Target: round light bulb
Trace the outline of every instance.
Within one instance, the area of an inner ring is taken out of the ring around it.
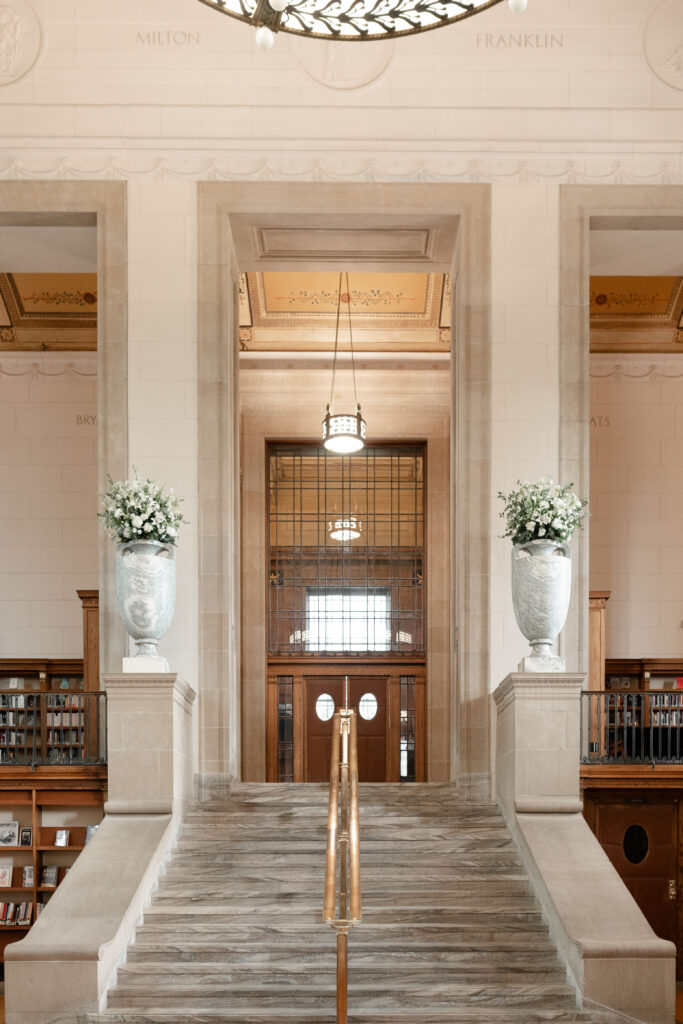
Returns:
[[[274,46],[275,40],[275,36],[271,29],[264,25],[262,25],[256,30],[255,37],[256,46],[260,49],[265,51],[270,49]]]
[[[288,5],[288,0],[268,0],[270,7],[275,11],[279,13],[284,11]]]
[[[524,11],[527,6],[528,0],[508,0],[508,4],[510,9],[513,13],[520,13]]]

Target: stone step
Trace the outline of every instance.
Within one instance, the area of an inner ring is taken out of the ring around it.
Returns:
[[[528,941],[524,944],[501,940],[496,947],[483,943],[453,949],[450,945],[422,944],[417,947],[389,943],[373,944],[367,943],[357,949],[352,938],[349,947],[349,970],[388,963],[394,966],[422,964],[442,964],[466,967],[469,972],[487,972],[492,969],[529,973],[549,971],[558,966],[559,960],[555,948],[547,941]],[[217,945],[209,941],[203,942],[194,941],[175,945],[149,942],[133,944],[128,951],[127,965],[140,962],[145,965],[160,963],[172,963],[177,971],[184,970],[186,964],[256,964],[289,967],[294,955],[309,968],[336,964],[336,948],[321,949],[320,944],[298,943],[295,952],[265,943],[237,943]]]
[[[505,825],[494,804],[463,804],[451,785],[360,785],[363,920],[351,933],[349,944],[349,1024],[563,1024],[613,1024],[602,1015],[579,1011]],[[89,1024],[216,1024],[335,1023],[336,936],[322,920],[328,786],[233,784],[225,800],[220,786],[188,813],[178,844],[110,995],[108,1010],[88,1016]]]
[[[452,953],[474,954],[479,957],[498,954],[515,954],[524,955],[535,962],[538,955],[556,951],[543,930],[535,934],[526,932],[501,934],[497,933],[459,935],[457,945],[448,931],[423,928],[411,934],[409,939],[375,929],[372,934],[364,934],[364,929],[360,926],[353,930],[350,942],[350,955],[395,955],[402,953],[421,955]],[[203,932],[191,931],[178,940],[162,930],[143,928],[139,930],[135,943],[128,949],[131,956],[144,957],[146,948],[177,950],[189,956],[195,951],[207,948],[245,956],[267,953],[272,956],[284,955],[291,955],[291,932],[271,933],[266,936],[260,935],[257,928],[252,934],[242,930],[226,931],[224,937],[207,928]],[[315,936],[300,934],[296,949],[304,954],[311,951],[334,955],[337,940],[329,926],[322,926]]]
[[[550,1002],[558,1009],[574,1008],[576,995],[563,983],[527,984],[521,981],[504,985],[443,981],[430,985],[428,995],[419,984],[402,984],[399,974],[385,992],[372,983],[366,985],[361,981],[349,979],[349,1000],[359,1012],[399,1005],[404,1009],[421,1009],[428,997],[429,1006],[503,1006],[516,1005],[547,1007]],[[256,1006],[263,1009],[295,1004],[297,1008],[328,1007],[335,1004],[335,988],[332,980],[328,985],[318,983],[302,986],[299,979],[293,977],[287,985],[287,979],[280,979],[272,985],[262,981],[257,984],[203,983],[186,983],[155,989],[143,985],[145,1000],[151,1008],[200,1009],[221,1008],[227,1004],[234,1008]],[[141,993],[132,985],[123,983],[116,986],[109,995],[108,1006],[113,1009],[138,1005]]]
[[[369,1013],[355,1013],[351,1007],[348,1019],[349,1024],[441,1024],[628,1024],[629,1018],[598,1011],[562,1010],[531,1008],[453,1008],[417,1013],[392,1010]],[[132,1007],[127,1010],[107,1011],[88,1014],[88,1024],[280,1024],[283,1020],[308,1024],[336,1024],[337,1019],[334,1011],[323,1013],[316,1009],[284,1008],[274,1015],[268,1010],[262,1012],[225,1008],[214,1011],[151,1011]]]
[[[159,900],[182,891],[194,898],[211,894],[243,899],[267,894],[284,896],[289,893],[299,896],[306,893],[318,893],[323,891],[323,872],[306,872],[302,875],[293,867],[289,872],[272,870],[236,876],[232,871],[218,872],[211,866],[203,866],[194,870],[189,883],[186,871],[168,870],[159,887]],[[399,893],[410,899],[411,894],[419,893],[420,899],[447,901],[467,896],[493,899],[515,897],[529,897],[529,883],[523,878],[468,879],[430,876],[421,871],[419,880],[406,874],[398,879],[392,870],[391,877],[365,871],[361,873],[362,895],[364,902],[394,898]]]
[[[166,928],[197,927],[203,924],[222,930],[238,927],[247,928],[252,924],[275,929],[300,932],[322,924],[322,909],[320,905],[307,911],[289,903],[278,907],[271,902],[261,906],[224,909],[215,905],[164,904],[157,901],[145,912],[144,926]],[[474,909],[449,906],[444,908],[363,908],[363,932],[380,926],[393,930],[419,926],[462,931],[491,931],[500,928],[546,932],[538,911],[532,904],[528,909],[502,910],[492,904]]]
[[[201,909],[234,914],[287,913],[293,910],[299,915],[320,913],[322,909],[322,885],[307,888],[303,891],[287,889],[278,892],[238,891],[215,884],[202,887],[195,885],[184,893],[181,886],[168,886],[158,892],[154,901],[155,911],[181,906],[188,910]],[[362,903],[364,917],[389,910],[402,916],[431,909],[437,914],[476,910],[480,913],[501,915],[538,913],[538,909],[531,894],[523,893],[480,894],[476,893],[425,891],[405,888],[391,892],[364,891]]]
[[[170,962],[165,964],[131,963],[118,968],[118,985],[124,990],[136,986],[173,988],[184,987],[191,983],[204,989],[206,985],[258,984],[273,987],[296,984],[297,991],[306,989],[312,982],[333,984],[336,970],[335,957],[330,955],[325,963],[318,961],[314,972],[310,960],[283,960],[276,965],[260,963],[239,965],[210,962]],[[544,970],[537,965],[535,971],[511,971],[506,963],[504,970],[500,964],[478,965],[475,971],[470,964],[455,964],[442,961],[424,960],[403,961],[400,972],[396,972],[396,961],[388,956],[381,961],[353,960],[353,985],[365,988],[371,984],[377,989],[424,985],[432,986],[450,982],[474,982],[478,985],[485,983],[490,987],[513,986],[522,982],[526,985],[564,984],[564,973],[557,962]]]

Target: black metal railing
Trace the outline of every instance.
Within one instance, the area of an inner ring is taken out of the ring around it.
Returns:
[[[0,695],[0,765],[89,765],[106,763],[107,738],[106,697],[105,692],[60,692],[2,691]]]
[[[583,692],[581,696],[581,764],[631,764],[635,763],[668,764],[683,763],[683,691],[666,691],[612,692]]]

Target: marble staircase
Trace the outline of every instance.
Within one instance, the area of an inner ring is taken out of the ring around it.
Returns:
[[[493,804],[464,804],[450,785],[393,785],[360,785],[363,920],[349,939],[349,1024],[612,1024],[625,1018],[597,1011],[577,1010],[574,991],[568,985],[503,820]],[[321,920],[327,797],[327,786],[238,784],[227,799],[200,801],[189,812],[176,850],[110,994],[106,1011],[88,1015],[89,1024],[268,1024],[283,1020],[314,1024],[335,1022],[335,935]]]

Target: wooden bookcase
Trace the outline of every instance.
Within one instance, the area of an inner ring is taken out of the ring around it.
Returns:
[[[605,689],[615,691],[674,691],[678,689],[677,679],[683,678],[683,659],[607,659],[605,663]]]
[[[0,865],[12,864],[12,885],[0,888],[0,903],[32,903],[30,923],[22,925],[0,925],[0,953],[10,943],[22,938],[36,920],[38,903],[46,904],[84,846],[87,824],[98,824],[102,820],[106,785],[106,767],[74,768],[37,768],[28,780],[26,769],[5,766],[0,772],[0,818],[4,821],[18,821],[20,830],[30,825],[32,832],[32,845],[0,846]],[[50,865],[57,866],[57,886],[43,886],[43,870]],[[69,830],[68,846],[55,845],[56,831],[61,828]],[[33,866],[33,886],[23,887],[23,868]]]
[[[0,659],[0,765],[92,762],[104,755],[104,696],[97,691],[89,691],[85,685],[83,659]]]

